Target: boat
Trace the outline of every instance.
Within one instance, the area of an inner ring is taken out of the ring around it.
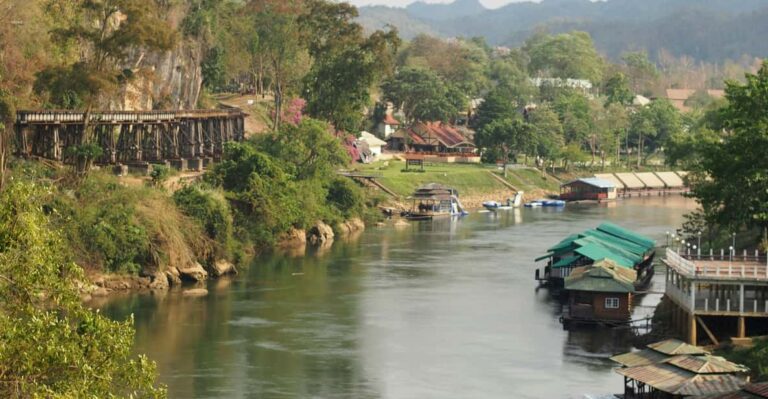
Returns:
[[[482,203],[483,207],[490,211],[502,210],[506,210],[515,208],[519,208],[522,204],[523,192],[517,192],[514,197],[507,199],[506,203],[503,203],[495,201],[487,201]]]
[[[412,204],[411,209],[402,215],[409,220],[431,220],[436,217],[464,216],[468,214],[461,203],[458,197],[459,195],[457,190],[435,183],[431,183],[418,188],[408,199]]]
[[[547,207],[564,207],[566,204],[566,202],[562,200],[547,200],[543,201],[542,206]]]
[[[541,200],[534,200],[536,201],[532,201],[525,204],[524,207],[529,208],[535,208],[542,207],[543,205],[543,201]]]

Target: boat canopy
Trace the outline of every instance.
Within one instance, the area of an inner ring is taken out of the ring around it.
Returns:
[[[597,230],[610,234],[645,247],[649,250],[655,248],[657,242],[647,237],[633,232],[611,223],[606,222],[598,226]]]

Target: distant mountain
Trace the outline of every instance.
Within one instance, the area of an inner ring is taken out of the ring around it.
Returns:
[[[450,4],[434,4],[416,3],[404,9],[381,7],[361,7],[361,22],[367,26],[386,19],[387,23],[399,28],[407,40],[420,33],[450,37],[466,37],[481,36],[494,45],[520,45],[535,29],[544,28],[554,33],[577,29],[589,32],[593,37],[598,48],[612,58],[625,51],[645,49],[653,58],[662,47],[677,55],[687,55],[703,61],[719,61],[725,58],[737,58],[744,54],[762,57],[768,56],[768,42],[765,38],[768,25],[759,19],[768,16],[768,0],[613,0],[593,2],[589,0],[544,0],[538,3],[529,2],[511,3],[498,9],[487,10],[476,0],[458,0]]]
[[[382,6],[373,6],[369,7],[360,7],[358,20],[368,32],[383,29],[388,26],[392,26],[398,29],[400,36],[406,39],[411,39],[419,34],[428,34],[432,36],[444,36],[434,27],[427,22],[412,16],[403,8],[397,8]]]
[[[421,1],[414,2],[406,7],[406,10],[409,15],[426,20],[438,21],[442,21],[461,18],[469,16],[475,16],[488,10],[477,0],[456,0],[452,3],[446,4],[432,4]]]

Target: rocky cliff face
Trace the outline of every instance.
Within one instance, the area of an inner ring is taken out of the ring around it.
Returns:
[[[196,108],[202,87],[202,70],[201,65],[205,52],[205,45],[201,39],[180,36],[179,42],[172,50],[161,52],[152,52],[144,50],[136,50],[124,68],[133,70],[134,77],[122,90],[118,100],[111,104],[113,109],[130,110],[174,109],[191,109]],[[169,21],[172,27],[178,30],[186,14],[186,6],[179,5],[169,12]]]

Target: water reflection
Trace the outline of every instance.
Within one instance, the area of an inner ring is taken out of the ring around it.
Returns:
[[[290,251],[261,256],[235,279],[210,282],[208,297],[190,298],[175,292],[158,295],[136,295],[115,299],[101,306],[108,315],[122,319],[135,312],[138,350],[157,360],[163,383],[167,383],[172,397],[194,398],[243,397],[263,398],[315,397],[332,398],[560,398],[621,391],[621,380],[612,373],[608,356],[629,350],[627,332],[597,329],[565,332],[558,320],[562,310],[560,303],[551,299],[546,290],[536,290],[533,259],[564,236],[611,220],[663,241],[665,231],[681,222],[684,210],[693,205],[680,198],[635,199],[610,206],[583,205],[570,207],[561,212],[538,209],[473,214],[466,218],[370,229],[361,236],[338,240],[331,248],[307,250],[304,257]],[[641,309],[652,306],[659,298],[645,297]]]

